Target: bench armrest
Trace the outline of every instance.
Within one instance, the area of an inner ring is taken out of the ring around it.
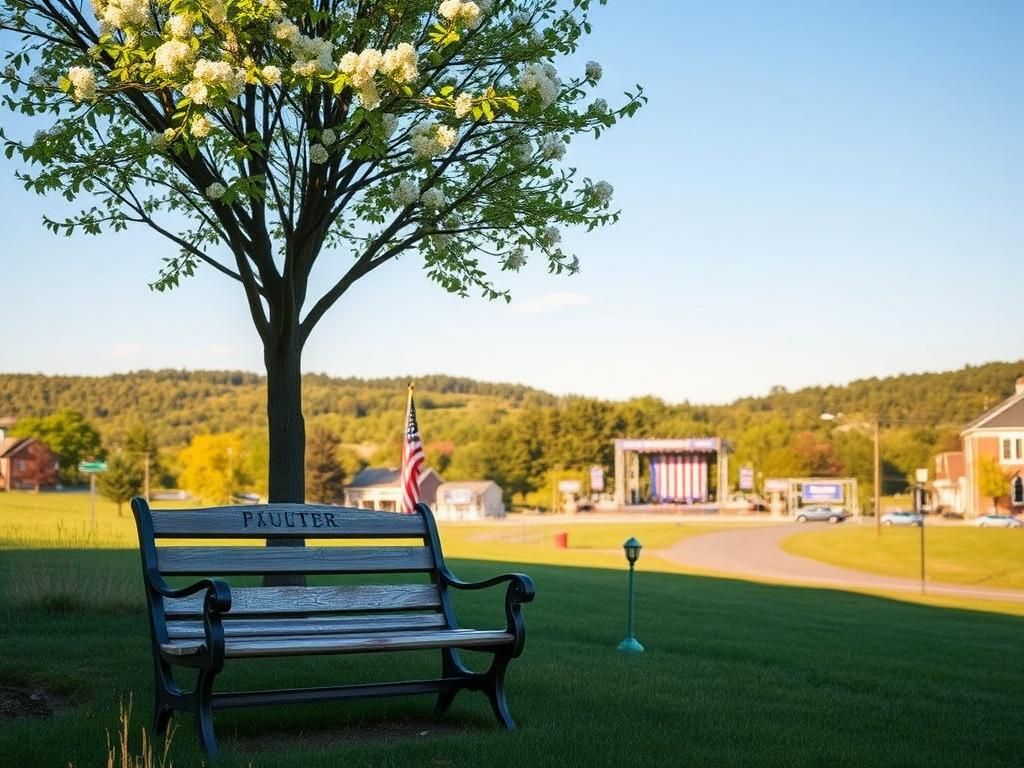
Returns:
[[[203,605],[203,622],[206,646],[209,654],[206,666],[214,673],[219,672],[223,666],[224,656],[224,632],[221,615],[229,612],[232,604],[230,588],[225,582],[219,579],[205,578],[185,587],[176,589],[169,586],[159,574],[150,574],[149,587],[163,598],[183,598],[206,590]]]
[[[483,589],[508,582],[505,598],[505,610],[507,622],[507,632],[513,635],[514,641],[511,657],[517,657],[521,654],[525,641],[525,622],[521,608],[522,604],[533,601],[536,593],[532,579],[525,574],[513,573],[502,574],[485,580],[474,582],[463,581],[454,576],[445,566],[438,570],[443,586],[467,590]]]
[[[444,567],[439,573],[446,586],[450,586],[459,589],[474,590],[487,588],[508,582],[509,586],[507,593],[507,598],[519,603],[531,602],[535,597],[535,588],[531,578],[525,574],[515,573],[507,573],[476,582],[469,582],[459,579]]]

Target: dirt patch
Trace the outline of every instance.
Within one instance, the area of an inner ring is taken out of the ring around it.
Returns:
[[[0,685],[0,722],[22,718],[46,718],[65,705],[65,700],[41,688],[32,686],[18,687]]]
[[[293,744],[308,747],[314,745],[328,747],[338,744],[347,744],[371,742],[375,743],[432,738],[468,733],[481,730],[482,726],[473,722],[440,721],[429,718],[398,718],[379,721],[352,723],[297,732],[287,731],[264,733],[258,736],[240,735],[226,736],[233,748],[245,753],[257,753],[265,749],[279,750]]]

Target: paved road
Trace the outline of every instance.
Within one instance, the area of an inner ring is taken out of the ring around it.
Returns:
[[[685,566],[747,577],[835,587],[878,589],[897,591],[920,592],[920,581],[886,576],[831,565],[784,552],[780,543],[795,532],[810,530],[808,525],[786,524],[784,525],[707,533],[683,540],[662,551],[660,556]],[[943,583],[927,582],[926,592],[933,595],[1024,602],[1024,590],[1002,589]]]

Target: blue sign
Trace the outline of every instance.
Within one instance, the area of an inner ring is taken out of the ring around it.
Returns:
[[[843,499],[843,489],[841,483],[802,483],[801,495],[803,503],[814,502],[825,502],[834,501],[841,502]]]

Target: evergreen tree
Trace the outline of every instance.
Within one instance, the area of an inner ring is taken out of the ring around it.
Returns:
[[[306,478],[307,500],[322,503],[339,503],[343,496],[345,475],[339,459],[340,440],[333,432],[320,427],[312,427],[307,437],[306,450]]]
[[[96,483],[100,494],[117,504],[118,516],[122,516],[122,505],[133,497],[139,494],[143,485],[143,471],[139,464],[133,457],[120,453],[112,456],[107,463],[107,471],[98,474]]]

